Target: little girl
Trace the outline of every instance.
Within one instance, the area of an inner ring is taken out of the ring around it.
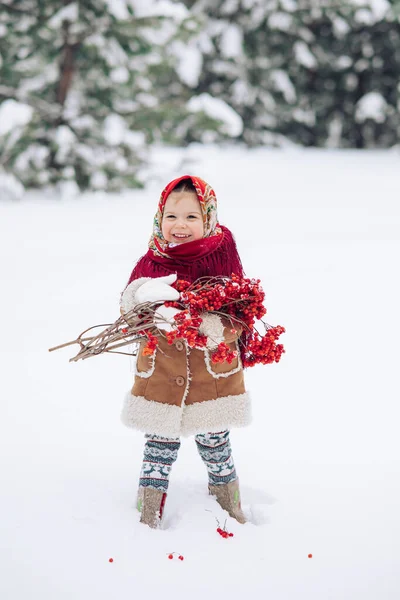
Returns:
[[[123,424],[145,432],[144,458],[140,476],[137,507],[141,514],[141,522],[155,528],[160,526],[167,494],[170,470],[177,457],[181,436],[194,435],[198,451],[207,469],[210,493],[214,495],[221,507],[240,523],[246,523],[240,501],[239,484],[231,452],[229,433],[230,427],[242,427],[250,423],[250,401],[245,389],[238,342],[242,329],[212,313],[204,313],[199,331],[207,337],[207,346],[203,348],[190,348],[182,338],[169,345],[161,332],[157,349],[154,355],[149,357],[142,354],[146,341],[142,342],[137,355],[134,384],[126,399],[122,415]],[[180,294],[171,286],[177,278],[192,282],[202,276],[243,276],[243,269],[232,234],[226,227],[219,225],[217,217],[217,201],[213,189],[202,179],[192,176],[183,176],[169,183],[162,192],[147,253],[138,261],[121,296],[121,313],[126,313],[142,302],[159,302],[158,314],[163,316],[165,323],[157,328],[170,329],[176,309],[162,306],[165,301],[177,300]],[[232,363],[212,363],[210,354],[223,340],[238,354]]]

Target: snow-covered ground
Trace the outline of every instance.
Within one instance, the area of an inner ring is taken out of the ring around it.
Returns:
[[[189,151],[190,161],[176,169],[181,151],[159,151],[160,176],[146,190],[52,201],[31,193],[23,202],[0,203],[2,342],[0,424],[1,456],[0,597],[5,600],[129,600],[140,596],[198,600],[206,594],[221,598],[269,598],[273,600],[398,600],[400,594],[399,304],[400,213],[399,202],[399,153],[223,150],[195,147]],[[134,263],[145,250],[159,193],[169,178],[190,171],[209,181],[218,192],[220,220],[234,231],[247,273],[262,279],[266,291],[269,322],[286,326],[286,352],[280,364],[247,370],[247,383],[253,397],[254,421],[250,428],[232,431],[233,450],[249,522],[244,527],[229,518],[227,524],[234,537],[226,540],[217,535],[215,516],[224,521],[224,513],[207,493],[206,474],[192,439],[185,439],[172,473],[163,531],[153,531],[141,525],[134,503],[144,437],[123,427],[119,420],[122,399],[132,380],[132,359],[109,355],[69,364],[74,347],[48,354],[48,347],[70,340],[88,326],[117,319],[119,295]],[[171,550],[184,554],[185,561],[167,559]]]

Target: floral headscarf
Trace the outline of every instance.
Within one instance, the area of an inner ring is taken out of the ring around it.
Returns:
[[[202,213],[204,230],[203,238],[207,238],[215,236],[221,236],[222,230],[218,223],[217,210],[217,201],[215,193],[213,189],[210,185],[200,178],[189,175],[184,175],[170,182],[162,192],[158,206],[158,210],[154,218],[153,225],[153,232],[149,242],[149,248],[153,251],[156,256],[168,257],[168,243],[165,239],[162,233],[162,220],[165,204],[169,195],[180,182],[185,179],[190,179],[195,187]]]

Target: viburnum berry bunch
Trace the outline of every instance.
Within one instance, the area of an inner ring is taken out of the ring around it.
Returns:
[[[243,366],[249,367],[258,364],[268,364],[279,361],[284,352],[284,348],[282,344],[276,344],[276,341],[281,334],[285,332],[284,328],[280,326],[273,327],[269,327],[263,337],[258,332],[254,332],[248,341],[244,350]]]
[[[158,344],[158,340],[156,336],[147,331],[143,331],[139,333],[141,333],[147,337],[148,341],[145,347],[142,352],[144,356],[149,356],[153,355],[155,351]]]
[[[267,326],[263,336],[255,328],[255,322],[261,319],[267,312],[264,304],[265,294],[258,279],[250,279],[232,274],[231,277],[204,277],[197,280],[193,283],[183,280],[177,280],[173,286],[180,292],[180,301],[164,303],[168,306],[181,310],[174,318],[175,324],[172,331],[165,333],[169,345],[173,343],[176,338],[184,339],[191,348],[204,348],[207,343],[207,337],[199,332],[199,328],[202,322],[202,312],[212,312],[218,315],[223,319],[231,333],[241,332],[239,341],[242,363],[245,368],[259,364],[267,364],[279,361],[284,351],[283,345],[276,343],[280,335],[286,331],[282,326],[271,327]],[[231,363],[237,356],[237,352],[231,349],[227,343],[221,342],[210,356],[214,363],[225,362]],[[145,330],[148,341],[143,351],[145,355],[153,354],[157,346],[157,337]]]
[[[187,308],[174,316],[175,324],[175,328],[171,331],[166,333],[167,340],[169,344],[173,343],[175,339],[181,338],[185,339],[190,347],[197,347],[201,348],[206,347],[207,337],[199,332],[199,328],[203,320],[197,315],[192,315]],[[168,306],[176,303],[169,303],[164,303]]]
[[[216,530],[219,535],[224,538],[234,537],[234,535],[233,533],[228,531],[226,527],[227,520],[225,520],[224,526],[225,527],[221,528],[219,520],[215,517],[218,526]]]

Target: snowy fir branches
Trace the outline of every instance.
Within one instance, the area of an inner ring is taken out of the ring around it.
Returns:
[[[0,18],[0,168],[12,173],[26,187],[41,187],[59,182],[70,182],[80,188],[115,190],[125,187],[141,186],[140,167],[144,164],[147,145],[155,141],[181,142],[185,137],[196,137],[196,131],[218,130],[219,122],[196,106],[192,109],[184,103],[178,74],[179,62],[176,55],[199,25],[182,3],[164,2],[161,13],[157,10],[158,2],[137,0],[112,2],[106,0],[79,2],[70,0],[42,2],[38,0],[4,1]]]
[[[154,142],[183,146],[192,142],[211,143],[237,142],[251,146],[263,145],[274,146],[293,145],[335,148],[387,148],[400,144],[400,0],[104,0],[79,2],[72,0],[3,0],[0,15],[0,173],[13,177],[16,194],[23,186],[40,188],[55,184],[69,184],[77,189],[112,190],[143,185],[148,150]]]

